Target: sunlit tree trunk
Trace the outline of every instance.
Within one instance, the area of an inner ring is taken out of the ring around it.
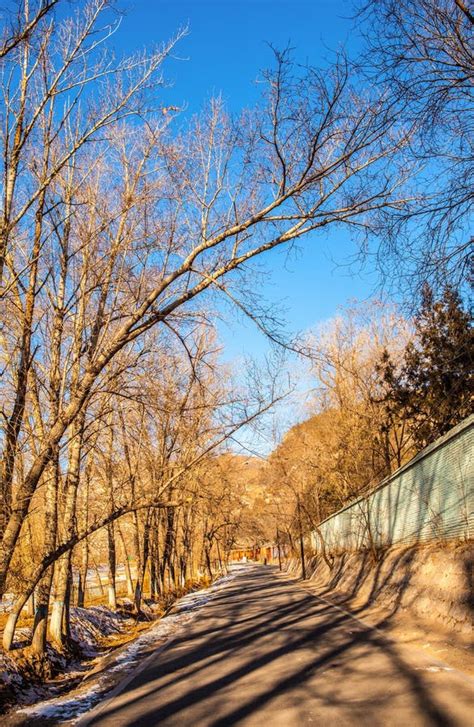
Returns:
[[[30,270],[28,286],[21,325],[22,330],[13,409],[6,426],[5,440],[0,467],[0,537],[2,536],[11,514],[12,494],[12,486],[17,449],[18,439],[21,429],[25,408],[28,378],[32,360],[31,351],[31,344],[34,314],[37,291],[37,284],[45,199],[44,193],[39,201],[35,219],[34,240],[30,262]],[[0,574],[0,597],[4,594],[5,583]]]
[[[137,575],[134,598],[134,607],[136,612],[140,611],[144,585],[145,574],[149,557],[150,541],[150,520],[151,514],[148,510],[146,514],[143,536],[143,550],[139,562],[139,569],[137,564]]]
[[[126,579],[127,589],[127,595],[132,598],[134,594],[134,589],[132,576],[130,564],[130,559],[129,553],[121,525],[118,522],[117,527],[121,543],[124,561],[124,566]]]
[[[68,539],[74,535],[76,524],[76,512],[77,494],[79,485],[82,443],[84,426],[85,412],[83,412],[80,418],[74,422],[71,433],[70,454],[68,473],[65,488],[65,498],[63,514],[63,539]],[[72,551],[70,551],[59,560],[56,566],[55,596],[52,608],[50,631],[52,639],[61,646],[64,642],[64,631],[66,594],[71,576]],[[66,630],[69,630],[69,625],[66,619]]]
[[[46,646],[49,604],[53,575],[53,567],[50,566],[41,579],[36,590],[36,601],[35,616],[31,646],[32,651],[40,657],[44,656]],[[48,553],[54,548],[56,540],[57,524],[57,498],[59,487],[59,453],[56,453],[53,463],[47,471],[48,478],[45,489],[45,501],[44,540],[44,552]]]

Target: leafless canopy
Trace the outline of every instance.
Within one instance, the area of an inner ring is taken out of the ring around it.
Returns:
[[[418,171],[411,184],[416,191],[414,203],[401,214],[390,215],[387,220],[388,244],[381,249],[380,264],[400,260],[403,273],[417,272],[417,282],[426,280],[443,285],[449,276],[456,285],[469,277],[472,243],[472,213],[474,181],[474,17],[468,3],[457,0],[371,0],[362,4],[361,12],[368,48],[364,61],[370,79],[386,88],[401,120],[413,127],[409,154],[417,161]]]
[[[118,60],[106,45],[119,20],[106,0],[92,0],[61,21],[44,4],[28,5],[17,29],[18,42],[2,55],[0,150],[3,161],[0,219],[0,262],[2,327],[3,390],[0,483],[2,539],[0,549],[0,590],[4,589],[14,563],[21,563],[26,542],[37,559],[29,583],[37,586],[40,613],[38,639],[44,650],[44,628],[54,567],[56,594],[52,629],[60,640],[72,549],[100,528],[106,530],[111,573],[115,556],[115,521],[139,511],[146,515],[132,527],[147,543],[150,528],[165,528],[166,567],[173,566],[175,532],[193,533],[191,519],[199,511],[198,465],[243,422],[253,420],[278,398],[273,386],[245,402],[216,384],[227,380],[224,372],[212,375],[207,361],[214,348],[211,330],[216,296],[226,297],[265,327],[265,318],[252,302],[252,264],[266,252],[335,225],[368,234],[379,226],[378,217],[388,209],[401,209],[405,203],[401,189],[407,173],[403,155],[409,141],[384,93],[362,87],[354,69],[342,54],[328,69],[297,66],[289,51],[275,52],[272,68],[262,74],[262,98],[257,106],[233,118],[220,99],[213,100],[197,117],[181,122],[178,107],[161,105],[163,66],[182,33],[159,48]],[[215,511],[209,502],[202,527],[217,549]],[[41,547],[34,550],[31,524],[39,511],[43,522]],[[11,645],[17,616],[29,592],[24,588],[5,639]],[[151,401],[162,429],[152,442]],[[94,492],[106,501],[107,512],[94,512]],[[163,507],[167,510],[165,524],[150,512]],[[147,562],[146,548],[137,549],[141,566]],[[193,507],[186,505],[185,488],[190,488]]]

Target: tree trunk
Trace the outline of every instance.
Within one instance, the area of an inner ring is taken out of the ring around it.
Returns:
[[[79,570],[78,576],[77,589],[76,606],[80,608],[84,608],[85,596],[85,589],[83,580],[83,576],[81,570]]]
[[[160,565],[162,580],[164,583],[164,578],[165,570],[168,569],[169,575],[174,584],[175,580],[175,572],[173,560],[174,538],[174,508],[167,508],[166,519],[166,525],[167,523],[162,561]]]
[[[35,611],[35,596],[34,591],[29,598],[26,604],[26,612],[29,617],[34,617]]]
[[[126,578],[127,588],[127,594],[129,597],[133,597],[134,593],[133,581],[131,571],[129,557],[122,529],[119,523],[117,523],[117,527],[122,547],[124,559],[124,565]]]
[[[144,585],[144,582],[147,564],[149,557],[150,533],[150,521],[151,513],[147,511],[143,536],[143,552],[140,558],[140,570],[137,569],[137,575],[134,600],[134,608],[137,613],[140,611]]]
[[[160,578],[160,539],[159,541],[160,533],[160,527],[161,513],[159,514],[155,513],[155,522],[153,530],[153,555],[152,555],[155,572],[155,588],[156,596],[162,595],[163,590]]]
[[[65,632],[64,627],[66,600],[68,585],[71,575],[71,563],[72,551],[69,551],[57,562],[58,572],[52,609],[50,625],[50,632],[51,638],[58,646],[63,646],[65,642]],[[65,629],[68,630],[68,624]]]
[[[216,539],[216,543],[218,556],[219,567],[220,573],[224,573],[225,571],[224,565],[221,557],[221,553],[218,539]]]
[[[79,570],[79,574],[77,596],[77,606],[83,608],[85,601],[85,596],[87,585],[87,579],[89,563],[89,553],[88,542],[87,538],[83,541],[82,561],[81,566]]]
[[[332,556],[328,555],[326,547],[326,543],[323,536],[319,526],[313,526],[320,540],[321,546],[321,553],[324,561],[331,571],[334,564],[334,560]]]
[[[132,518],[133,545],[135,556],[135,580],[133,590],[133,599],[134,609],[138,612],[141,599],[143,562],[141,545],[140,540],[140,534],[138,513],[134,512]],[[134,492],[134,489],[133,477],[132,479],[132,488]]]
[[[45,654],[47,633],[48,613],[53,573],[53,569],[51,566],[43,576],[37,588],[37,600],[31,645],[31,650],[36,654],[41,657]]]
[[[205,551],[206,565],[210,579],[212,580],[213,578],[213,574],[210,556],[209,548],[205,546]]]
[[[94,568],[96,575],[101,595],[102,597],[105,593],[104,587],[103,585],[99,568],[96,561],[94,559],[93,562]]]
[[[110,609],[115,611],[117,607],[116,584],[116,555],[115,546],[114,529],[113,522],[107,526],[108,559],[108,581],[107,585],[108,591],[108,604]]]
[[[301,508],[300,497],[298,493],[297,502],[298,523],[299,531],[300,551],[302,574],[302,579],[305,580],[307,575],[306,570],[305,552],[304,543],[303,529],[301,512]]]
[[[157,572],[155,560],[153,556],[153,551],[150,557],[149,576],[150,580],[149,589],[150,600],[155,601],[158,594],[157,593]]]
[[[40,656],[44,656],[46,644],[48,612],[54,568],[50,566],[39,582],[37,590],[35,617],[31,647],[33,652]],[[49,552],[55,547],[57,530],[57,504],[59,485],[59,453],[56,449],[54,460],[51,467],[46,472],[47,479],[45,510],[45,535],[43,548],[45,553]]]
[[[76,511],[77,495],[80,479],[81,454],[85,419],[85,409],[71,427],[71,438],[69,456],[69,466],[66,480],[63,525],[64,539],[67,540],[73,536],[76,528]],[[71,570],[72,550],[59,559],[56,565],[56,573],[55,596],[52,609],[50,631],[53,641],[62,646],[64,642],[63,624],[66,595]],[[69,630],[68,623],[65,630]]]
[[[4,448],[0,468],[0,535],[4,535],[11,513],[12,491],[13,478],[18,446],[18,440],[23,420],[26,400],[28,377],[32,361],[31,346],[34,312],[37,293],[37,281],[42,232],[45,197],[44,192],[40,197],[35,219],[34,240],[31,254],[29,280],[23,317],[20,350],[20,357],[17,374],[15,398],[12,412],[6,423]],[[5,583],[4,577],[0,581],[0,599],[3,595]]]
[[[18,597],[13,607],[8,616],[7,622],[4,629],[3,636],[3,647],[5,651],[10,651],[12,648],[17,623],[22,610],[27,602],[29,598],[31,598],[29,589]],[[36,611],[38,588],[34,600],[35,614]]]
[[[71,633],[70,610],[71,603],[73,582],[72,573],[72,569],[70,569],[65,599],[64,615],[63,628],[65,637],[67,644],[71,639]]]

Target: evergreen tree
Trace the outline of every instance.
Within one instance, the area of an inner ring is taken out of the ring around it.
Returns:
[[[405,421],[411,432],[414,443],[420,448],[426,446],[473,412],[474,390],[473,363],[474,338],[471,313],[464,309],[460,295],[450,287],[446,287],[441,298],[436,301],[430,287],[426,285],[423,291],[420,309],[415,319],[416,334],[414,340],[407,345],[401,366],[398,372],[386,351],[378,368],[387,388],[385,402],[391,414]]]

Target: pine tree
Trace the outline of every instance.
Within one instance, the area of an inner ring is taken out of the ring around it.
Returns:
[[[473,411],[474,391],[473,363],[474,339],[471,314],[464,308],[460,294],[447,286],[441,298],[436,301],[430,287],[425,285],[419,312],[415,319],[415,339],[406,346],[401,368],[397,372],[388,354],[384,354],[379,369],[387,390],[385,402],[393,415],[406,421],[417,447],[422,448],[441,436]]]

